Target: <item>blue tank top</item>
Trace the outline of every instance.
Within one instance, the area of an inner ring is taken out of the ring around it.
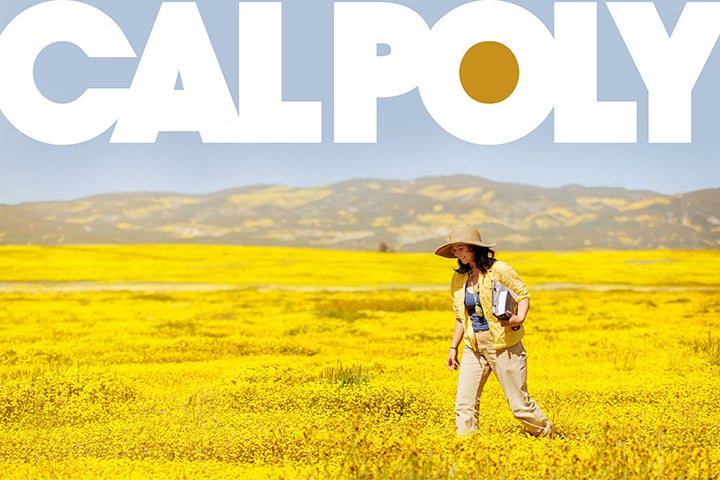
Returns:
[[[474,332],[485,331],[490,330],[487,321],[484,315],[482,316],[478,315],[475,311],[475,299],[472,290],[468,290],[466,287],[465,292],[465,304],[468,311],[469,317],[471,321]]]

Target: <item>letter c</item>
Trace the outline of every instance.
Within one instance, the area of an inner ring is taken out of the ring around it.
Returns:
[[[55,103],[44,97],[37,87],[34,78],[34,66],[39,53],[49,45],[59,42],[68,42],[78,46],[89,58],[137,58],[124,33],[114,20],[99,9],[80,2],[68,0],[53,0],[29,8],[14,18],[0,35],[0,110],[14,127],[26,135],[40,142],[57,145],[70,145],[86,142],[100,135],[110,128],[117,120],[119,108],[126,95],[127,89],[88,89],[77,99],[68,103]]]

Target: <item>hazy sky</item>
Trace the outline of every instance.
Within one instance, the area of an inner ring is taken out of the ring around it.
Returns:
[[[251,184],[319,185],[354,178],[412,179],[432,175],[473,174],[494,180],[551,187],[575,183],[590,186],[616,186],[670,193],[720,187],[720,140],[717,135],[720,106],[720,52],[716,45],[693,90],[691,144],[648,144],[647,90],[604,2],[598,2],[598,98],[603,101],[637,101],[637,144],[554,144],[553,139],[553,113],[534,131],[518,141],[496,146],[483,146],[465,142],[444,131],[428,114],[417,90],[397,97],[378,100],[378,142],[373,144],[333,144],[333,2],[326,0],[296,0],[283,2],[283,93],[286,100],[322,101],[323,142],[319,144],[203,144],[197,133],[162,133],[155,144],[109,144],[112,129],[89,142],[71,146],[54,146],[34,141],[17,130],[0,113],[0,203],[72,199],[99,193],[125,191],[160,191],[201,194]],[[156,0],[86,0],[106,13],[121,27],[139,57],[135,59],[88,59],[79,49],[68,44],[56,44],[45,49],[35,63],[35,80],[42,94],[56,102],[71,102],[89,88],[129,88],[161,3]],[[197,3],[231,93],[237,100],[238,68],[238,2],[234,0],[201,0]],[[467,2],[446,0],[399,1],[413,9],[431,26],[452,9]],[[27,7],[43,2],[24,0],[0,2],[0,30]],[[553,32],[553,2],[514,1],[528,9]],[[671,32],[686,2],[661,2],[656,5],[667,30]],[[5,68],[0,57],[0,76]]]

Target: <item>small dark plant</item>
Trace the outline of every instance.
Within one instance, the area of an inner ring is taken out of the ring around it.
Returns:
[[[368,369],[358,364],[354,364],[349,367],[343,367],[342,363],[339,361],[336,367],[326,367],[320,376],[320,380],[325,380],[331,383],[338,383],[342,386],[346,386],[359,385],[369,382]]]
[[[716,338],[712,338],[711,332],[708,332],[707,340],[695,340],[692,345],[692,348],[695,353],[701,353],[707,355],[711,364],[720,366],[720,339]]]

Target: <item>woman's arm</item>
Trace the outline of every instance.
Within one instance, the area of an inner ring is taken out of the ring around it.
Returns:
[[[523,298],[518,304],[517,310],[517,314],[513,315],[509,318],[505,320],[500,320],[500,323],[505,327],[515,327],[521,325],[525,321],[530,305],[529,298]]]
[[[457,370],[458,366],[458,350],[463,341],[464,331],[463,325],[461,321],[457,320],[456,322],[449,353],[447,359],[447,368],[451,370]]]

